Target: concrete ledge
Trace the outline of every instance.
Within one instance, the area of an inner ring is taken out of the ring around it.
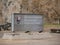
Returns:
[[[45,32],[43,33],[4,33],[3,37],[1,38],[4,39],[10,39],[8,40],[15,39],[19,39],[17,40],[26,39],[42,39],[51,38],[52,37],[50,33]]]

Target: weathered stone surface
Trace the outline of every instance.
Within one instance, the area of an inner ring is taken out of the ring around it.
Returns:
[[[53,37],[50,33],[46,32],[41,33],[35,32],[31,32],[30,34],[28,33],[23,33],[19,32],[21,33],[4,33],[3,37],[1,38],[4,39],[10,40],[11,38],[11,40],[18,39],[19,40],[23,39],[27,40],[25,39],[30,40],[35,39],[33,40],[39,39],[37,40],[42,39],[52,38]]]
[[[53,21],[55,17],[59,17],[60,13],[59,14],[60,10],[60,6],[59,3],[60,5],[60,0],[2,0],[0,7],[0,9],[2,10],[4,20],[6,17],[7,19],[7,22],[10,22],[12,13],[30,13],[43,14],[45,18],[46,21],[51,22]],[[3,5],[3,8],[1,8],[2,7]],[[8,17],[9,18],[7,18],[7,17]]]

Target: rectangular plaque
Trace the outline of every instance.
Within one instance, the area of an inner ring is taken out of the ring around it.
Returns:
[[[43,16],[42,15],[34,14],[14,14],[14,25],[13,23],[14,27],[14,31],[43,31]]]

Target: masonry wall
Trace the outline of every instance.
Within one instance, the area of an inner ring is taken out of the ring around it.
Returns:
[[[42,14],[44,15],[44,20],[49,23],[51,23],[54,19],[54,17],[58,17],[60,14],[59,15],[60,10],[60,6],[59,3],[60,5],[60,0],[2,0],[1,4],[2,3],[0,6],[1,8],[1,6],[4,7],[0,10],[3,12],[1,12],[3,16],[4,21],[6,17],[7,18],[7,22],[11,22],[11,15],[14,13],[29,13]],[[0,15],[0,17],[1,17],[1,16]]]

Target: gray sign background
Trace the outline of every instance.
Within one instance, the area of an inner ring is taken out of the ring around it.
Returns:
[[[14,17],[14,30],[17,31],[43,31],[43,16],[42,15],[34,14],[15,14]],[[18,24],[17,19],[17,17],[20,17],[21,18]]]

